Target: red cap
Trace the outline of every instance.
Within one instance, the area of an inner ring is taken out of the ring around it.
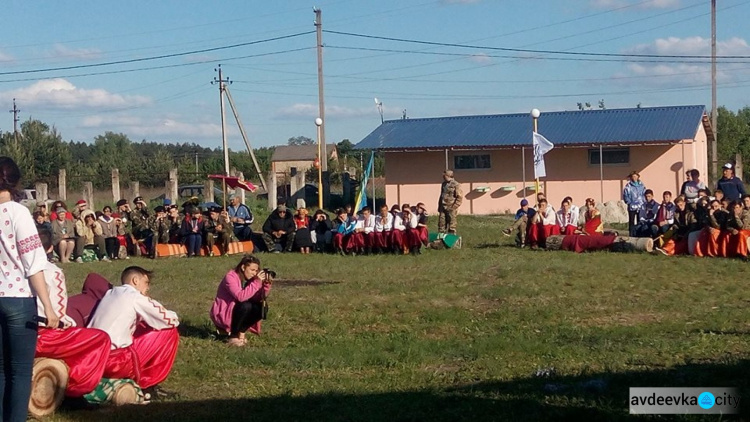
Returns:
[[[77,204],[76,205],[88,204],[87,203],[87,201],[83,199],[81,199],[75,203]]]

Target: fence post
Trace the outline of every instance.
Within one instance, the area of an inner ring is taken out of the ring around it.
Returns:
[[[178,172],[177,168],[172,168],[174,169],[170,169],[168,179],[166,183],[166,189],[165,198],[169,199],[174,202],[176,202],[178,197]]]
[[[735,157],[735,176],[741,178],[744,180],[744,175],[743,173],[744,171],[742,159],[742,154],[738,152]]]
[[[36,200],[38,204],[41,203],[46,203],[46,201],[49,197],[48,196],[48,184],[46,183],[37,183],[35,184],[36,196]]]
[[[60,169],[58,176],[58,199],[62,201],[67,201],[66,180],[66,169]]]
[[[131,181],[130,183],[131,195],[130,201],[131,200],[132,201],[135,197],[140,196],[140,192],[139,181]]]
[[[203,194],[205,202],[215,202],[214,188],[215,184],[214,180],[210,179],[209,179],[204,182],[204,192]]]
[[[277,206],[277,183],[276,172],[272,170],[269,174],[269,181],[267,185],[268,187],[268,207],[269,211],[275,210]]]
[[[121,199],[120,180],[119,173],[119,169],[113,168],[111,172],[111,178],[112,190],[113,202],[115,203]]]
[[[88,204],[89,208],[93,210],[95,209],[93,192],[93,184],[89,181],[85,181],[83,184],[83,188],[82,197]]]
[[[245,190],[239,187],[238,186],[235,190],[235,195],[239,197],[242,204],[244,204],[246,199],[246,195],[245,197],[246,192]],[[242,172],[238,171],[236,175],[239,179],[240,180],[244,180],[244,176]]]

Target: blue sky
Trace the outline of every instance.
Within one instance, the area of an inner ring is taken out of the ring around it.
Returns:
[[[526,112],[535,107],[543,111],[574,110],[577,102],[604,103],[609,108],[710,103],[710,65],[683,58],[624,61],[622,57],[508,51],[504,48],[565,52],[709,56],[710,52],[710,0],[568,0],[564,1],[476,0],[395,1],[335,0],[311,2],[293,0],[273,1],[90,1],[4,1],[7,17],[0,31],[0,103],[8,111],[17,97],[22,119],[35,118],[56,126],[65,140],[89,141],[106,131],[123,132],[135,141],[194,142],[210,147],[221,146],[218,88],[211,84],[218,63],[233,83],[229,87],[253,147],[285,144],[288,138],[300,135],[315,138],[314,120],[319,112],[313,5],[322,9],[323,33],[327,142],[337,142],[345,138],[358,142],[381,122],[373,98],[381,100],[385,119],[411,118],[471,114]],[[718,1],[718,55],[745,56],[719,63],[719,104],[735,110],[748,105],[750,76],[750,27],[744,22],[750,14],[750,0]],[[230,148],[245,149],[231,114],[227,111]],[[358,37],[351,34],[472,46],[467,48]],[[12,130],[12,114],[4,113],[0,131]],[[131,61],[101,67],[101,63]],[[54,68],[84,66],[50,71]]]

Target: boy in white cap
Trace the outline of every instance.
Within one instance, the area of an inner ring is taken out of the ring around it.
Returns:
[[[746,194],[746,191],[743,183],[741,179],[735,176],[733,165],[730,163],[726,163],[723,167],[723,177],[719,180],[717,182],[716,190],[721,190],[726,198],[730,201],[736,201],[740,200],[742,196]]]

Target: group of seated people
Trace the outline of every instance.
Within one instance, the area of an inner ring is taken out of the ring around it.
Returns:
[[[711,195],[707,189],[699,189],[697,197],[689,198],[681,194],[671,203],[671,193],[667,191],[663,193],[662,203],[655,202],[652,190],[645,190],[645,203],[639,214],[639,218],[635,228],[636,237],[651,237],[655,239],[657,250],[666,255],[674,255],[689,254],[699,256],[748,258],[748,239],[750,239],[750,195],[742,195],[737,201],[726,198],[722,190],[717,190]]]
[[[58,328],[39,328],[35,357],[63,360],[69,369],[65,396],[79,398],[92,392],[101,382],[111,379],[129,379],[136,383],[150,397],[154,399],[164,396],[164,391],[157,386],[167,378],[175,359],[179,340],[177,329],[179,322],[177,315],[148,296],[151,272],[141,267],[133,266],[124,269],[121,275],[121,286],[114,287],[104,278],[96,274],[88,274],[81,294],[68,297],[65,275],[59,267],[47,261],[43,272],[54,314],[60,321]],[[47,249],[51,246],[51,238],[47,232],[39,236],[43,247]],[[38,304],[39,321],[46,322],[45,309]],[[41,258],[35,255],[32,259],[47,259],[40,251]]]
[[[605,234],[603,224],[600,213],[596,207],[596,201],[592,198],[585,199],[584,222],[579,225],[580,209],[574,205],[571,196],[563,199],[560,209],[556,211],[553,206],[549,204],[544,193],[540,192],[537,196],[537,206],[531,207],[527,199],[521,199],[519,210],[515,214],[514,223],[502,231],[504,235],[509,236],[516,232],[516,244],[523,248],[528,246],[532,249],[544,248],[547,237],[554,235],[575,235],[600,236]]]
[[[204,214],[196,197],[182,205],[182,209],[168,200],[151,210],[140,195],[133,200],[133,209],[125,198],[116,202],[116,213],[110,206],[106,206],[100,211],[92,211],[86,200],[79,200],[71,212],[63,201],[55,201],[52,205],[52,212],[48,213],[46,203],[40,203],[33,215],[40,233],[46,231],[51,234],[53,249],[48,252],[51,259],[55,253],[60,263],[83,262],[87,248],[94,252],[96,259],[103,261],[126,259],[130,256],[144,256],[155,257],[157,244],[182,244],[186,246],[188,256],[200,256],[202,247],[207,247],[207,255],[213,255],[213,246],[217,246],[222,255],[228,254],[229,242],[251,240],[253,216],[249,208],[234,196],[230,197],[231,204],[226,210],[220,207],[211,207]]]
[[[351,204],[336,210],[332,219],[324,210],[318,209],[310,218],[307,209],[301,208],[292,216],[285,205],[279,205],[268,218],[263,226],[263,240],[268,251],[276,253],[298,251],[306,255],[312,251],[321,252],[333,252],[342,255],[365,255],[381,253],[406,254],[421,254],[421,248],[428,243],[427,215],[423,202],[413,207],[406,203],[401,206],[395,205],[389,210],[387,205],[380,206],[377,214],[373,213],[370,207],[365,207],[358,213],[354,214]]]

